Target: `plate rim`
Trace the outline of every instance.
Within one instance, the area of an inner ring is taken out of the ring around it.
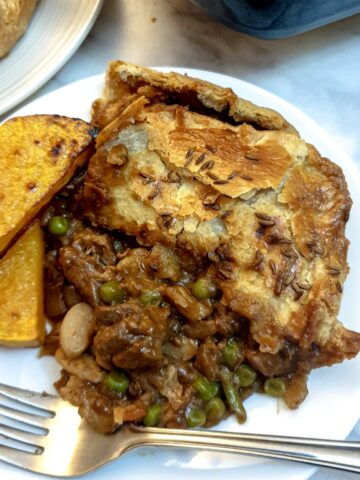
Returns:
[[[0,105],[0,115],[8,114],[7,112],[21,103],[38,90],[56,74],[68,61],[75,53],[84,41],[94,24],[100,12],[104,2],[104,0],[87,0],[92,9],[89,13],[87,21],[83,23],[82,27],[78,33],[73,36],[69,44],[68,48],[62,49],[57,56],[57,60],[50,63],[50,68],[45,70],[43,74],[39,73],[35,78],[34,81],[28,80],[21,88],[17,90],[18,93],[4,99]],[[29,30],[18,40],[24,40]],[[39,0],[43,2],[47,0]]]

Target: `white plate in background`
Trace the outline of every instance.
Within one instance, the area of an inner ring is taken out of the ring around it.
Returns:
[[[103,0],[40,0],[29,25],[28,29],[8,55],[0,60],[0,115],[21,102],[39,88],[55,74],[77,50],[89,32],[100,11]]]
[[[256,394],[246,401],[245,405],[248,412],[248,421],[243,425],[239,425],[232,418],[224,422],[217,429],[222,430],[335,439],[345,439],[359,418],[360,392],[360,358],[329,368],[323,368],[312,372],[309,381],[309,395],[297,411],[290,411],[278,400]],[[313,474],[315,469],[304,465],[251,457],[212,453],[195,450],[149,448],[135,451],[95,472],[84,476],[87,480],[113,480],[120,477],[129,480],[142,480],[147,479],[170,480],[217,480],[223,476],[230,476],[234,479],[273,480],[306,480]],[[354,164],[322,128],[298,109],[281,99],[249,83],[227,76],[199,70],[173,69],[233,89],[238,95],[264,106],[274,108],[285,116],[299,131],[306,140],[315,145],[322,155],[330,158],[341,166],[347,179],[354,204],[346,233],[351,242],[349,257],[351,270],[345,286],[340,318],[349,329],[360,330],[360,301],[358,291],[360,283],[360,256],[356,254],[356,246],[360,244],[360,231],[357,222],[360,217],[360,173]],[[40,391],[44,390],[53,391],[52,383],[57,377],[59,369],[53,358],[36,359],[37,352],[33,349],[12,349],[0,347],[0,382]],[[104,76],[94,76],[69,85],[36,100],[18,111],[16,115],[54,113],[88,119],[92,101],[100,95]],[[11,480],[40,479],[40,476],[0,463],[0,478]],[[165,72],[171,69],[162,67]]]

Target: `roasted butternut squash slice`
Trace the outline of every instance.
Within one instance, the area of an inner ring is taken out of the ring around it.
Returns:
[[[11,346],[35,346],[41,344],[44,338],[45,330],[45,324],[43,310],[43,279],[44,245],[40,224],[37,219],[0,260],[0,344]]]
[[[40,210],[70,179],[78,167],[84,164],[92,152],[92,145],[96,130],[92,125],[84,121],[55,115],[36,115],[32,116],[18,117],[9,120],[0,126],[0,256],[4,253],[20,232],[30,224]]]

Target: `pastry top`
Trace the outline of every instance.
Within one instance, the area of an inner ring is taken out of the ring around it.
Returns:
[[[13,47],[19,38],[23,35],[27,28],[38,0],[0,0],[0,58],[6,55]]]
[[[233,123],[237,124],[245,122],[262,129],[283,130],[296,133],[295,128],[290,124],[278,113],[271,109],[258,106],[247,100],[240,98],[229,88],[224,88],[202,80],[192,78],[188,76],[172,72],[168,73],[163,73],[144,67],[121,61],[114,61],[109,64],[103,98],[97,100],[93,106],[93,121],[103,127],[116,117],[125,102],[138,94],[143,95],[152,101],[178,103],[189,106],[194,110],[201,111],[206,110],[206,113],[221,115]]]
[[[193,89],[190,97],[219,99],[224,89],[174,74],[167,75],[121,63],[111,63],[104,98],[94,103],[94,120],[111,121],[99,134],[97,152],[91,159],[85,184],[85,200],[88,206],[88,216],[93,224],[123,231],[136,236],[139,243],[149,245],[161,242],[196,256],[210,258],[223,295],[221,302],[235,312],[249,319],[251,336],[261,352],[275,354],[283,349],[288,341],[298,343],[305,358],[311,352],[315,366],[333,363],[355,355],[360,350],[360,335],[346,330],[337,320],[343,284],[348,273],[347,256],[348,243],[344,231],[352,203],[341,168],[321,156],[314,148],[303,141],[284,120],[280,128],[280,116],[265,112],[261,118],[267,118],[269,128],[256,122],[237,124],[229,119],[213,115],[214,103],[208,111],[169,100],[168,91],[181,84]],[[133,85],[144,78],[158,89],[164,84],[164,95],[146,90],[144,83],[135,91]],[[319,347],[321,354],[313,354]]]

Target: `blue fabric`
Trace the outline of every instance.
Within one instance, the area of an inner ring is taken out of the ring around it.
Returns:
[[[281,38],[297,34],[326,24],[354,14],[360,12],[360,0],[193,0],[207,11],[209,15],[221,21],[231,27],[240,31],[263,38]]]

